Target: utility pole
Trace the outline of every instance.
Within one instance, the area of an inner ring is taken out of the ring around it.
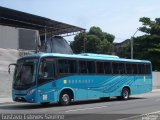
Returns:
[[[84,46],[83,44],[84,49],[83,52],[84,50],[84,54],[86,50],[86,40],[87,40],[86,36],[86,32],[84,30]]]
[[[44,47],[44,51],[43,52],[45,51],[46,53],[47,49],[47,32],[46,25],[44,30],[45,30],[44,38],[45,37]]]
[[[136,34],[139,30],[138,27],[135,33],[134,33],[130,40],[131,44],[131,59],[133,59],[133,39]]]

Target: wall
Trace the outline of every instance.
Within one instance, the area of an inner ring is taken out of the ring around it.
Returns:
[[[10,73],[12,74],[8,74],[8,65],[12,63],[15,63],[18,58],[19,58],[19,54],[17,50],[11,49],[6,49],[0,48],[0,98],[3,97],[11,97],[12,85],[13,72]],[[12,65],[11,71],[13,71],[14,67]]]
[[[156,89],[160,89],[160,72],[152,72],[153,78],[153,88]]]
[[[36,38],[35,34],[36,36],[36,31],[24,29],[19,29],[19,49],[32,50],[34,50],[36,47],[36,43],[35,38],[36,40],[35,36]]]
[[[6,48],[17,49],[18,47],[19,34],[18,29],[17,29],[13,27],[4,26],[0,25],[0,48]]]
[[[4,26],[0,25],[0,48],[3,48],[8,49],[6,48],[13,49],[20,49],[31,50],[35,50],[36,46],[37,33],[36,35],[37,31],[36,30],[32,30],[19,28]],[[37,41],[38,42],[37,44],[39,44],[39,41]]]

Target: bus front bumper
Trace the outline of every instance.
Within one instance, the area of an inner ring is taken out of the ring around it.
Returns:
[[[28,94],[28,90],[12,90],[12,97],[13,101],[20,102],[26,102],[33,103],[37,103],[36,98],[35,100],[36,96],[35,92],[31,93],[33,94]]]

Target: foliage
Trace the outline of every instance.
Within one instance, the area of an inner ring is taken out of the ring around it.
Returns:
[[[139,28],[139,30],[148,34],[153,35],[160,35],[160,18],[156,18],[155,21],[150,20],[150,18],[144,17],[142,18],[140,18],[140,23],[141,21],[143,26]]]
[[[160,58],[159,60],[160,52],[160,18],[156,18],[155,21],[153,21],[149,18],[146,17],[140,18],[140,22],[142,22],[142,27],[141,27],[138,29],[146,34],[141,36],[133,38],[134,57],[135,59],[139,59],[150,60],[152,62],[153,70],[157,70],[160,71]],[[125,55],[127,58],[131,58],[129,57],[130,53],[130,45],[128,44],[125,48],[124,46],[123,55],[122,54],[123,58]]]
[[[74,52],[74,53],[78,54],[76,53],[80,53],[84,51],[84,40],[86,35],[84,34],[86,33],[80,33],[74,37],[74,41],[73,42],[72,41],[70,45],[72,49]]]
[[[113,44],[106,40],[103,40],[102,42],[101,40],[97,50],[97,53],[104,54],[108,54],[112,53],[113,48]]]
[[[83,33],[79,33],[79,34],[75,36],[74,41],[70,44],[72,49],[74,52],[75,53],[80,53],[84,52],[93,53],[99,53],[106,54],[110,52],[112,50],[113,46],[112,44],[115,38],[115,36],[111,34],[104,32],[98,27],[93,26],[93,27],[90,28],[89,32]]]
[[[97,53],[97,50],[101,40],[99,37],[93,34],[89,34],[85,37],[87,38],[85,44],[86,44],[85,48],[86,46],[86,51],[89,53]]]

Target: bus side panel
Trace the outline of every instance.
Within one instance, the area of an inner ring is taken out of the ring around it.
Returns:
[[[70,88],[74,89],[75,93],[75,100],[79,100],[88,99],[104,97],[119,96],[121,95],[121,93],[123,86],[129,86],[129,87],[133,85],[134,83],[134,77],[128,76],[115,76],[97,75],[82,75],[84,76],[74,75],[76,76],[71,76],[62,78],[58,80],[57,79],[57,83],[58,89],[62,89],[66,87],[70,87]]]
[[[75,100],[84,100],[88,98],[87,93],[87,89],[82,89],[84,88],[80,89],[76,89],[75,94]]]
[[[135,76],[135,86],[134,84],[133,89],[131,93],[132,93],[132,95],[136,94],[140,94],[152,91],[152,76],[150,75],[143,75],[141,76]]]
[[[95,98],[103,97],[103,92],[101,90],[95,89],[95,88],[99,87],[99,83],[103,82],[101,77],[99,77],[92,75],[73,75],[75,76],[70,76],[62,78],[58,80],[57,81],[57,85],[58,89],[57,87],[58,91],[59,89],[63,89],[69,87],[67,88],[71,88],[73,89],[75,94],[74,97],[75,95],[75,100],[83,100]],[[101,79],[98,79],[99,78]],[[99,81],[100,80],[102,81]]]
[[[109,82],[106,86],[106,90],[104,91],[105,97],[122,96],[121,95],[121,94],[123,87],[127,86],[131,89],[132,89],[131,86],[134,86],[134,77],[132,76],[126,76],[122,75],[124,76],[117,76],[111,77],[109,78]]]
[[[40,86],[38,86],[37,93],[37,99],[38,97],[37,101],[40,102],[57,102],[57,98],[58,100],[57,95],[57,91],[55,85],[55,81],[52,81],[50,82]]]
[[[69,89],[69,87],[73,89],[75,93],[75,100],[93,99],[98,98],[104,97],[119,96],[121,95],[122,88],[125,86],[134,86],[134,77],[128,76],[116,76],[98,75],[83,75],[79,76],[81,75],[76,75],[74,76],[70,76],[62,78],[58,80],[57,79],[57,84],[58,90],[61,89],[68,87]]]
[[[74,100],[79,100],[92,99],[104,97],[120,96],[123,88],[124,86],[128,86],[129,87],[131,91],[131,95],[143,93],[151,91],[152,87],[152,77],[148,75],[149,76],[130,76],[122,75],[124,76],[117,75],[113,76],[101,75],[75,75],[71,76],[67,76],[56,80],[38,87],[38,91],[40,91],[40,93],[38,92],[39,103],[40,102],[46,102],[53,101],[57,102],[59,99],[60,91],[66,88],[71,88],[74,94]],[[46,100],[46,96],[47,94],[47,98]]]
[[[57,80],[56,79],[57,89],[59,92],[57,93],[59,93],[58,97],[60,96],[60,92],[64,89],[68,88],[72,88],[72,90],[74,93],[74,100],[82,100],[87,99],[87,81],[84,76],[74,75],[73,76],[69,76],[61,78]]]

